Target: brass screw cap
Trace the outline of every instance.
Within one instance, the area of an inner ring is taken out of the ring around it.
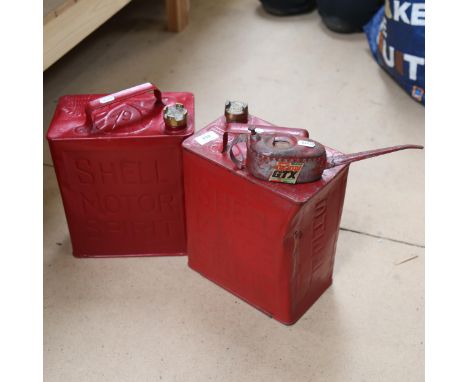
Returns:
[[[227,122],[248,123],[248,104],[244,102],[240,101],[226,101],[225,106],[225,117]]]
[[[188,113],[186,108],[180,103],[176,103],[171,105],[166,105],[163,110],[163,117],[165,124],[166,128],[173,129],[179,129],[183,128],[187,126],[187,119]]]

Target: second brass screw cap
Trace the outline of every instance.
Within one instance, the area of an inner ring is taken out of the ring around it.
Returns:
[[[225,106],[225,117],[227,122],[248,123],[248,104],[244,102],[240,101],[226,101]]]

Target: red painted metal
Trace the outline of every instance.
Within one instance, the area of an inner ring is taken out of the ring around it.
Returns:
[[[238,169],[231,160],[227,151],[223,152],[223,137],[227,127],[224,117],[221,117],[183,142],[183,151],[187,231],[187,247],[190,267],[282,323],[291,324],[298,320],[328,287],[332,282],[333,266],[349,166],[339,166],[325,171],[322,178],[317,182],[292,185],[262,181],[252,176],[244,169]],[[274,126],[251,115],[248,124]],[[236,156],[245,155],[245,149],[240,144],[232,148]],[[325,148],[329,155],[341,154],[332,149]],[[276,132],[288,132],[281,128],[275,128]]]
[[[347,155],[317,143],[314,157],[320,165],[320,176],[316,181],[292,185],[262,180],[252,175],[242,164],[247,153],[247,166],[249,161],[246,145],[236,144],[248,141],[249,128],[261,126],[266,137],[272,135],[294,140],[308,138],[301,130],[276,127],[251,115],[246,124],[235,125],[227,123],[225,117],[221,117],[185,141],[183,153],[187,231],[187,248],[190,267],[206,277],[275,319],[285,324],[294,324],[332,283],[334,260],[350,162],[404,148],[401,147]]]
[[[110,95],[95,94],[62,96],[59,101],[47,135],[67,219],[74,255],[80,257],[183,255],[186,251],[185,214],[184,210],[181,142],[194,132],[194,97],[190,92],[161,92],[151,84],[144,84]],[[164,122],[163,106],[182,103],[188,111],[187,126],[174,128]]]

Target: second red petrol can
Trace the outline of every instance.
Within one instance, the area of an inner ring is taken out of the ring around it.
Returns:
[[[321,180],[310,183],[292,185],[262,181],[252,176],[244,169],[237,169],[225,148],[230,130],[242,132],[242,125],[230,125],[225,117],[221,117],[185,141],[183,154],[185,178],[186,215],[188,232],[188,254],[190,267],[282,323],[291,324],[298,320],[332,283],[333,266],[349,166],[339,166],[326,171]],[[270,124],[250,115],[247,123],[265,126]],[[334,154],[335,150],[326,147],[327,153]],[[304,137],[308,136],[305,130]]]
[[[114,94],[69,95],[60,98],[47,135],[66,215],[74,255],[80,257],[149,256],[158,255],[181,255],[186,253],[186,243],[181,143],[194,132],[194,96],[189,92],[161,92],[149,82]]]

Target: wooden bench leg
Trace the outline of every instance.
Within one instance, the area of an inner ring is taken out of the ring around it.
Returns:
[[[188,17],[190,5],[190,0],[166,0],[166,11],[168,27],[168,30],[172,32],[180,32],[185,28],[188,23]]]

